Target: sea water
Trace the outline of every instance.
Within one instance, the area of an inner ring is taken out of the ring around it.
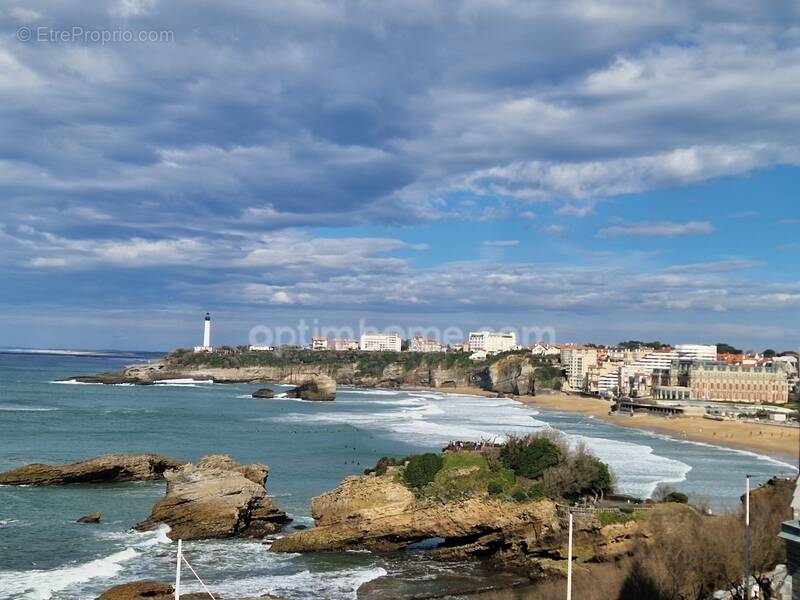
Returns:
[[[421,392],[340,388],[333,404],[287,399],[254,399],[249,395],[258,387],[179,380],[155,386],[112,386],[56,383],[61,377],[119,369],[131,358],[0,354],[0,471],[33,462],[63,463],[107,453],[156,452],[191,461],[208,454],[228,454],[242,463],[261,462],[271,466],[267,487],[279,507],[294,517],[294,525],[312,525],[308,503],[313,496],[335,487],[346,475],[358,474],[385,455],[401,456],[440,448],[452,440],[502,439],[505,434],[532,432],[551,427],[564,431],[572,443],[583,442],[613,469],[620,492],[647,497],[661,481],[721,509],[738,504],[747,472],[759,483],[771,476],[794,473],[792,465],[779,458],[697,444],[612,425],[578,415],[537,410],[511,400]],[[141,533],[130,531],[131,526],[146,517],[164,492],[163,482],[25,488],[0,486],[0,599],[89,599],[116,583],[145,579],[169,582],[174,576],[175,546],[163,530]],[[376,556],[370,553],[272,554],[260,540],[216,540],[185,543],[187,557],[209,586],[230,597],[271,593],[293,599],[353,599],[358,586],[383,575],[425,578],[425,572],[445,574],[450,570],[480,576],[480,565],[435,565],[416,555]],[[77,525],[76,518],[95,510],[103,513],[101,524]],[[188,578],[187,590],[199,590],[199,585]],[[273,386],[278,394],[286,387]]]

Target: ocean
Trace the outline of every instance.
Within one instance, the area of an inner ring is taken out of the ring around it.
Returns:
[[[679,440],[617,426],[573,414],[537,410],[511,400],[421,392],[339,388],[335,403],[318,403],[289,399],[254,399],[249,396],[259,386],[181,382],[152,386],[112,386],[60,383],[55,380],[68,376],[114,370],[132,362],[132,357],[0,354],[0,471],[33,462],[63,463],[107,453],[156,452],[191,461],[208,454],[228,454],[242,463],[261,462],[271,466],[267,487],[279,507],[294,517],[293,525],[313,525],[308,504],[313,496],[335,487],[345,476],[360,473],[384,455],[398,456],[439,449],[451,440],[477,440],[553,427],[563,431],[573,443],[582,442],[611,466],[620,492],[646,497],[662,481],[719,510],[737,505],[748,472],[756,485],[772,476],[796,473],[795,468],[784,459]],[[175,546],[162,530],[144,533],[129,531],[164,494],[163,482],[33,488],[0,486],[0,599],[90,599],[114,584],[141,579],[171,581],[174,577]],[[357,552],[310,555],[273,555],[261,541],[220,540],[185,543],[184,553],[210,588],[230,597],[271,593],[292,599],[354,599],[359,585],[388,574],[408,589],[441,590],[456,574],[463,578],[491,577],[481,564],[434,564],[417,551],[386,556]],[[77,525],[76,518],[95,510],[104,513],[101,524]],[[202,589],[186,575],[187,592]]]

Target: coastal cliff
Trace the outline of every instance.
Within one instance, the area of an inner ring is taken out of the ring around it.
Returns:
[[[538,362],[526,351],[507,352],[473,362],[466,353],[424,353],[311,351],[294,349],[283,349],[272,352],[255,352],[242,349],[221,349],[215,352],[201,353],[179,350],[167,355],[160,361],[126,367],[118,372],[68,378],[79,382],[116,384],[127,383],[146,385],[166,380],[190,378],[225,383],[301,383],[315,376],[326,382],[328,378],[337,385],[350,385],[364,387],[395,387],[473,388],[505,394],[534,395],[538,389],[560,389],[562,372],[549,364]]]

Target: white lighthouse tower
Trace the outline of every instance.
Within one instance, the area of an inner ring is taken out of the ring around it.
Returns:
[[[196,346],[194,349],[195,352],[212,352],[213,348],[211,345],[211,318],[209,313],[207,311],[204,320],[203,346]]]

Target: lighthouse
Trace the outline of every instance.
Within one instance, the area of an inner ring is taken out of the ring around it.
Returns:
[[[209,313],[207,312],[204,319],[203,344],[202,346],[196,346],[194,349],[195,352],[212,352],[213,348],[211,345],[211,318]]]

